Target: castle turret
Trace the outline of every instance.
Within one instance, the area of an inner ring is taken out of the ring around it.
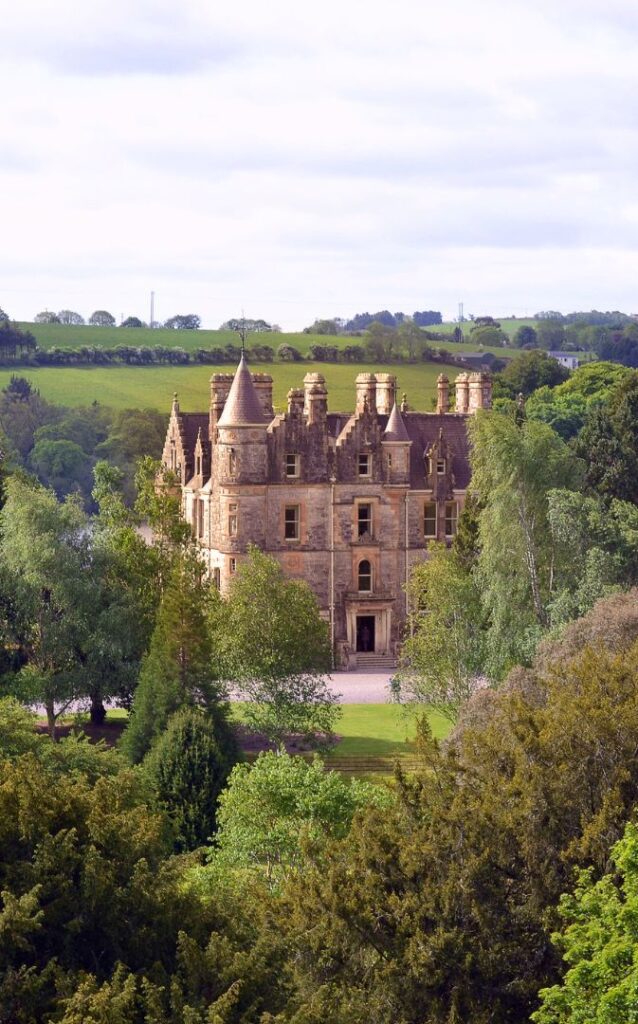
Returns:
[[[469,378],[467,373],[463,372],[456,377],[455,384],[455,395],[456,393],[455,408],[455,412],[465,414],[468,412],[469,400]]]
[[[218,483],[239,484],[261,483],[267,480],[267,425],[262,404],[243,355],[242,356],[222,412],[217,423],[217,443],[215,447],[215,475]]]
[[[400,484],[408,484],[410,477],[410,452],[411,442],[402,416],[395,401],[382,438],[382,443],[387,479],[389,483]]]
[[[449,378],[444,374],[440,374],[437,379],[437,407],[436,412],[439,414],[445,414],[449,412],[450,405],[449,396]]]

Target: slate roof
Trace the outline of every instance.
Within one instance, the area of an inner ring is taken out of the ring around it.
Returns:
[[[222,413],[218,422],[218,427],[255,424],[265,424],[265,418],[262,406],[253,383],[252,378],[243,354],[236,372]]]
[[[208,448],[208,437],[209,417],[209,413],[180,413],[179,417],[182,428],[183,435],[186,452],[188,457],[192,458],[196,443],[199,429],[201,429],[202,440],[204,448]]]
[[[402,442],[406,442],[410,440],[403,419],[395,401],[384,432],[383,437],[383,441]]]
[[[452,453],[452,469],[457,489],[466,489],[470,482],[471,472],[469,457],[469,442],[467,432],[467,417],[458,414],[406,413],[403,417],[409,439],[413,442],[410,452],[410,484],[413,489],[425,489],[426,485],[424,456],[431,444],[438,440],[439,432],[442,427],[444,439]]]

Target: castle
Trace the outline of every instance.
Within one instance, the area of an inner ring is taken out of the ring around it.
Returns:
[[[343,667],[392,665],[407,613],[405,588],[412,566],[425,557],[429,542],[451,542],[470,479],[466,419],[477,410],[491,406],[491,382],[488,374],[462,373],[456,378],[454,410],[450,409],[450,386],[447,376],[439,375],[436,412],[410,412],[405,401],[397,405],[395,376],[384,373],[357,375],[354,413],[329,412],[325,379],[320,373],[307,373],[302,388],[289,391],[286,413],[273,413],[271,375],[250,372],[243,355],[235,374],[214,373],[210,381],[210,407],[208,413],[183,413],[174,398],[162,460],[180,481],[183,513],[200,545],[211,576],[223,593],[250,543],[275,556],[289,576],[305,579],[314,590],[323,614],[329,622],[336,664]]]

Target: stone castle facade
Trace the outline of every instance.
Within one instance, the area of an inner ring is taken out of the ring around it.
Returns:
[[[439,375],[436,412],[416,413],[396,401],[396,378],[389,374],[360,373],[356,379],[355,408],[353,413],[329,412],[325,378],[319,373],[306,373],[302,388],[289,391],[286,413],[273,413],[271,375],[250,372],[243,357],[235,374],[213,374],[210,383],[210,407],[207,413],[183,413],[174,399],[162,460],[180,482],[184,516],[191,525],[213,579],[224,594],[250,543],[278,558],[287,575],[308,581],[330,626],[336,663],[343,667],[392,663],[407,614],[405,586],[412,567],[425,557],[429,543],[452,541],[470,477],[467,431],[467,417],[491,404],[491,382],[488,375],[460,373],[455,382],[455,404],[451,410],[449,378]]]

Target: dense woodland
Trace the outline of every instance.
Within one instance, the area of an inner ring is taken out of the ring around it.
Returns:
[[[514,360],[497,376],[495,411],[479,413],[471,425],[473,487],[452,547],[435,547],[410,579],[412,613],[395,690],[419,721],[418,771],[384,783],[349,782],[315,761],[285,754],[281,744],[292,734],[325,746],[339,714],[323,682],[330,656],[327,632],[309,588],[284,579],[274,560],[252,550],[226,601],[209,585],[170,492],[155,492],[153,452],[163,428],[150,414],[56,409],[18,379],[0,395],[0,888],[0,1022],[77,1024],[522,1024],[622,1024],[636,1014],[635,929],[638,763],[638,372],[613,362],[593,362],[569,376],[552,360],[533,350]],[[99,724],[109,701],[131,712],[116,749],[59,733],[60,717],[79,701]],[[229,703],[228,678],[250,699],[248,725],[270,739],[275,749],[246,764]],[[71,445],[87,476],[52,475],[49,445]],[[448,717],[452,730],[443,745],[432,740],[425,711],[434,706]],[[46,710],[48,733],[35,731],[31,706]],[[150,522],[158,542],[148,547],[135,527]]]

